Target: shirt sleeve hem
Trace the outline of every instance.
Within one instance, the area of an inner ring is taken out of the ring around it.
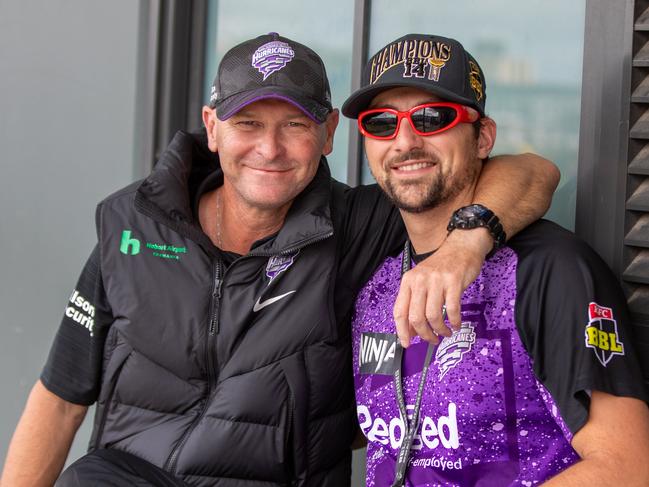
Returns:
[[[90,406],[95,403],[95,399],[88,395],[76,395],[52,382],[46,378],[44,374],[41,374],[40,379],[41,382],[46,389],[60,398],[66,401],[77,405],[86,406]]]

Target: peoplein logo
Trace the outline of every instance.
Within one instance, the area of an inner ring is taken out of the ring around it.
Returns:
[[[121,239],[120,248],[120,252],[126,255],[135,255],[139,254],[141,245],[139,240],[131,237],[131,230],[123,230]]]
[[[474,331],[474,325],[470,322],[462,322],[460,329],[456,331],[449,337],[445,337],[440,343],[436,352],[436,360],[438,365],[439,375],[439,380],[442,380],[449,370],[457,366],[460,362],[465,354],[471,350],[476,338],[476,334]]]
[[[587,348],[591,348],[602,365],[605,367],[614,355],[624,355],[624,346],[619,337],[616,320],[614,319],[612,309],[601,306],[596,303],[589,303],[588,312],[589,322],[585,330],[585,344]]]
[[[395,360],[394,362],[397,340],[397,336],[393,334],[375,333],[368,332],[362,334],[359,349],[359,370],[361,374],[392,375],[396,368]]]
[[[460,437],[457,419],[457,404],[449,402],[447,408],[447,415],[440,415],[437,419],[424,414],[421,418],[410,450],[420,450],[424,448],[431,450],[438,448],[447,450],[460,448]],[[398,450],[403,442],[405,430],[405,422],[400,413],[397,417],[387,418],[377,415],[373,418],[370,409],[365,405],[357,404],[357,415],[360,428],[370,442],[379,443],[385,446],[390,446],[393,450]],[[406,413],[410,421],[414,405],[406,404]]]

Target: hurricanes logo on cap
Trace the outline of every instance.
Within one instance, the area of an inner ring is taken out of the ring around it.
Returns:
[[[470,85],[474,92],[476,97],[476,101],[481,101],[484,95],[484,91],[482,77],[480,69],[476,63],[472,61],[469,61],[470,70],[469,77]]]
[[[264,81],[272,74],[282,69],[292,60],[295,55],[294,51],[289,44],[281,41],[272,41],[261,46],[256,50],[252,57],[252,66],[258,70],[263,76]]]

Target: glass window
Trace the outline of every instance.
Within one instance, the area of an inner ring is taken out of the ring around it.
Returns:
[[[372,0],[370,27],[370,55],[391,41],[407,33],[429,33],[456,38],[474,55],[484,70],[487,88],[487,112],[498,124],[498,133],[494,154],[503,153],[536,152],[554,161],[561,170],[562,178],[547,217],[567,228],[574,229],[582,70],[585,0],[528,0],[521,2],[506,0],[457,0],[453,2],[423,0],[395,3],[391,0]],[[373,180],[364,163],[363,181],[368,182]]]
[[[264,2],[257,0],[210,0],[208,7],[209,16],[206,49],[206,75],[204,91],[204,99],[209,101],[209,92],[218,64],[225,52],[235,45],[247,39],[271,32],[277,32],[281,35],[306,45],[318,53],[324,61],[332,90],[333,105],[339,108],[349,92],[351,81],[351,64],[353,13],[352,5],[346,0],[329,0],[325,8],[319,3],[305,2],[301,0],[287,0],[280,2]],[[342,116],[336,133],[334,151],[328,158],[333,177],[342,181],[346,181],[347,169],[347,153],[349,121]]]

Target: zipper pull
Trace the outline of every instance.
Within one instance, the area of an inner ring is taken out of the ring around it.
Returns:
[[[221,298],[221,289],[223,281],[222,279],[217,279],[216,282],[216,298],[219,299]]]

